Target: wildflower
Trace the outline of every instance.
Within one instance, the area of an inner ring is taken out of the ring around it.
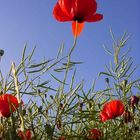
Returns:
[[[100,139],[102,135],[101,131],[95,128],[94,128],[89,131],[89,135],[88,139],[90,139],[93,140],[91,139],[95,140],[99,140]]]
[[[121,100],[113,100],[107,103],[103,106],[103,109],[100,114],[100,118],[102,122],[104,122],[108,120],[113,119],[117,117],[122,115],[124,111],[124,105]]]
[[[11,112],[17,111],[16,110],[19,106],[19,105],[18,101],[16,97],[10,94],[2,94],[4,95],[0,95],[0,117],[10,117]]]
[[[31,140],[33,136],[33,132],[29,129],[24,132],[23,131],[19,129],[18,131],[17,129],[17,134],[19,138],[20,136],[21,140]]]
[[[58,1],[55,6],[53,12],[54,17],[59,21],[62,22],[72,21],[72,29],[74,36],[78,36],[81,32],[84,26],[84,22],[95,22],[101,20],[103,17],[103,15],[96,13],[97,7],[97,5],[96,0],[58,0]]]

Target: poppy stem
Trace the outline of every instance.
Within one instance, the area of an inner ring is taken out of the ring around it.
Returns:
[[[71,48],[69,53],[68,54],[67,58],[68,58],[66,67],[66,71],[65,72],[63,81],[60,94],[59,97],[60,95],[60,103],[64,92],[64,88],[66,81],[69,69],[70,65],[71,60],[70,62],[70,60],[72,52],[73,52],[76,45],[77,39],[77,35],[76,37],[75,35],[73,44],[72,48]],[[53,133],[54,132],[55,127],[57,123],[57,121],[59,117],[59,115],[60,107],[59,107],[56,114],[55,125],[53,129]],[[66,106],[67,101],[66,99],[65,104]],[[78,22],[77,25],[78,27]]]
[[[61,90],[63,93],[65,83],[66,81],[67,76],[70,65],[71,60],[70,62],[70,60],[72,52],[73,52],[76,45],[77,40],[77,36],[75,36],[74,39],[73,45],[71,49],[70,48],[70,53],[69,51],[67,58],[68,56],[68,60],[65,73],[63,82]],[[77,25],[78,27],[78,23],[76,21]]]
[[[72,47],[69,53],[69,56],[71,56],[72,52],[73,52],[76,45],[77,40],[77,36],[78,26],[78,22],[76,20],[76,35],[74,37],[74,42]]]

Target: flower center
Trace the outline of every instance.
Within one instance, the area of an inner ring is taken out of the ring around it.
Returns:
[[[83,22],[83,18],[77,17],[76,16],[72,19],[75,21],[79,21],[77,22],[82,23]]]

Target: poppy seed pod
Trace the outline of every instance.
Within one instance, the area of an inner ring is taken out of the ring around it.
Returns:
[[[0,56],[3,56],[4,54],[4,50],[0,49]]]
[[[105,78],[106,83],[110,84],[109,83],[109,78]]]

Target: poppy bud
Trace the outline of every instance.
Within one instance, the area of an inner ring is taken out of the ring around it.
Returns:
[[[136,96],[132,96],[130,100],[130,104],[133,108],[134,105],[138,105],[139,99],[140,98]]]
[[[105,78],[106,83],[110,84],[109,83],[109,78]]]
[[[0,49],[0,56],[3,56],[4,54],[4,50]]]

